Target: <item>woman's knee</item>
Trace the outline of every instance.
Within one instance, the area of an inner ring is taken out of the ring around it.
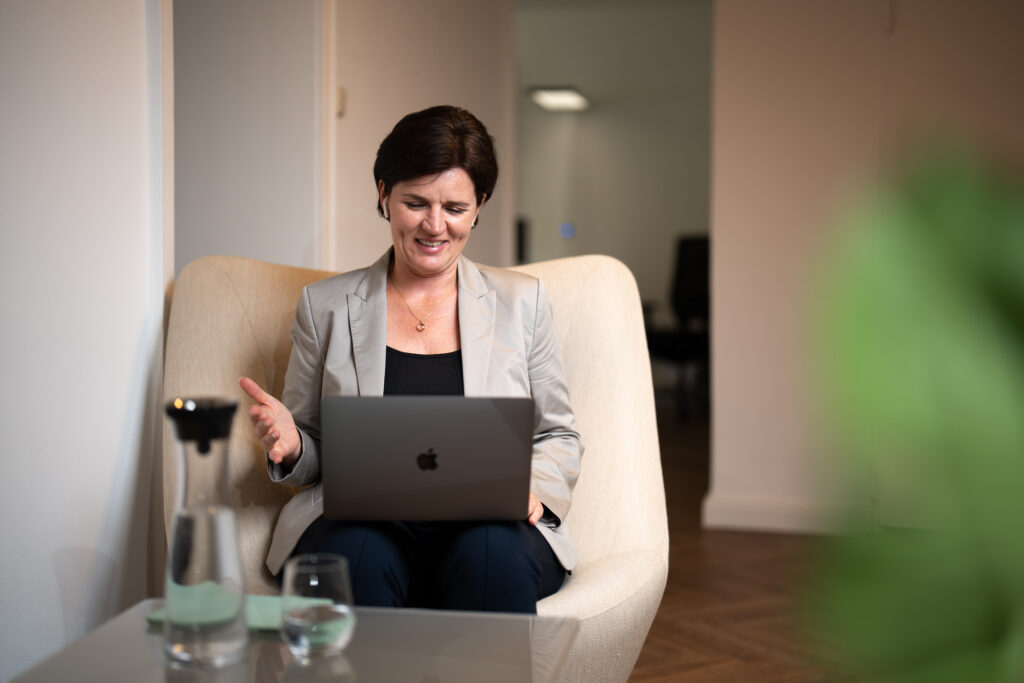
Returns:
[[[410,560],[399,535],[381,524],[336,522],[318,520],[321,524],[313,532],[309,540],[304,533],[302,541],[296,548],[296,552],[328,552],[342,555],[347,558],[355,603],[368,606],[403,606],[407,596],[411,573]]]
[[[483,523],[467,525],[452,536],[440,568],[441,593],[446,607],[461,609],[476,609],[518,612],[536,612],[536,598],[541,577],[541,569],[533,546],[521,522],[511,523]]]

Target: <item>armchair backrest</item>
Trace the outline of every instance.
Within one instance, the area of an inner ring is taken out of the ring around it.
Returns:
[[[246,593],[277,594],[277,587],[264,565],[273,526],[280,510],[293,491],[270,482],[261,445],[256,441],[247,412],[252,401],[239,389],[238,378],[248,375],[275,396],[281,395],[291,347],[289,335],[301,289],[307,284],[332,274],[325,271],[308,270],[228,256],[214,256],[199,259],[187,265],[174,284],[167,334],[164,375],[164,401],[180,396],[219,396],[237,399],[239,406],[233,423],[229,448],[231,488],[237,515],[241,557]],[[172,432],[165,428],[163,452],[163,508],[166,533],[170,535],[177,467]]]
[[[562,350],[571,397],[585,448],[582,471],[567,522],[580,549],[581,561],[638,549],[667,547],[667,529],[651,379],[639,295],[633,277],[623,264],[607,256],[582,256],[517,267],[544,280],[553,305],[556,331]],[[250,402],[237,385],[238,378],[246,374],[280,397],[290,351],[289,333],[302,286],[332,274],[219,255],[200,259],[187,266],[175,284],[167,335],[164,389],[165,401],[178,396],[214,395],[232,397],[239,401],[230,443],[231,485],[237,512],[246,592],[273,594],[278,589],[264,566],[273,524],[292,491],[268,481],[262,448],[255,439],[246,413]],[[165,430],[163,454],[163,501],[165,528],[169,533],[176,478],[173,437]]]

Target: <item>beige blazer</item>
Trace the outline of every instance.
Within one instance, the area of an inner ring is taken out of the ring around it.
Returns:
[[[542,282],[532,276],[501,269],[478,266],[462,256],[457,273],[459,323],[465,394],[469,396],[533,396],[536,405],[531,490],[552,514],[542,518],[538,527],[563,566],[571,571],[579,561],[577,551],[564,520],[570,508],[572,490],[579,475],[583,446],[576,430],[553,326],[551,308]],[[308,285],[301,294],[291,335],[293,345],[282,400],[294,416],[303,444],[302,455],[290,472],[268,460],[268,471],[273,481],[303,488],[283,507],[276,524],[266,563],[272,573],[277,574],[306,527],[323,512],[319,451],[321,397],[333,395],[383,395],[386,343],[386,285],[391,249],[370,267],[345,273]]]

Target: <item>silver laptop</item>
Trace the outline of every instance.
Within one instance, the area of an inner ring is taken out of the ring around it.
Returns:
[[[340,520],[401,520],[414,521],[515,520],[526,519],[531,468],[534,403],[533,398],[483,398],[456,396],[402,396],[358,397],[346,396],[321,399],[321,467],[325,518]]]

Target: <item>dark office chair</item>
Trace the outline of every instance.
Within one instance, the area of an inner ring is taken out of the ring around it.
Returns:
[[[680,370],[676,390],[677,405],[681,415],[707,414],[710,404],[709,334],[710,330],[709,241],[708,236],[686,236],[678,238],[676,260],[671,295],[672,307],[677,319],[675,327],[664,329],[647,326],[648,347],[652,357],[670,362],[678,366]]]

